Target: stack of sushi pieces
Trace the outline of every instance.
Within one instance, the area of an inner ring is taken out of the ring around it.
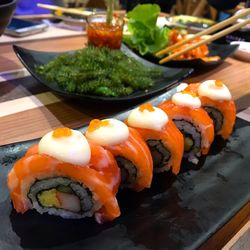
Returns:
[[[181,162],[183,157],[196,164],[198,163],[200,155],[207,155],[215,135],[220,135],[226,140],[232,132],[235,121],[236,112],[234,102],[226,85],[217,80],[209,80],[200,84],[198,83],[185,86],[168,100],[155,107],[148,102],[132,110],[124,122],[114,119],[99,120],[95,119],[91,121],[85,135],[78,131],[67,128],[59,128],[46,134],[37,145],[33,145],[21,159],[17,161],[8,175],[8,185],[13,205],[17,212],[23,213],[30,209],[35,209],[40,213],[46,213],[67,218],[81,218],[94,216],[98,223],[112,220],[120,215],[120,211],[116,196],[119,188],[128,188],[138,192],[151,186],[152,178],[154,173],[159,174],[169,170],[176,175],[180,172]]]

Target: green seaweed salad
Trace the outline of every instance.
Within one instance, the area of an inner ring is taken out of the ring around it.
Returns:
[[[45,65],[36,66],[36,71],[48,81],[57,83],[59,87],[70,93],[90,94],[94,95],[116,97],[128,95],[137,90],[142,90],[146,91],[154,85],[155,78],[159,77],[164,73],[160,70],[155,68],[148,68],[134,59],[127,56],[119,50],[112,50],[105,48],[87,47],[71,54],[69,53],[63,53]]]

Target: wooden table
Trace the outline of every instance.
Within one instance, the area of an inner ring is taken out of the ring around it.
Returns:
[[[11,143],[40,137],[50,130],[59,126],[68,126],[72,128],[79,127],[93,118],[100,117],[120,111],[128,108],[128,105],[119,106],[114,108],[110,105],[99,106],[72,100],[68,100],[54,95],[44,87],[38,84],[32,77],[28,76],[22,78],[10,80],[18,71],[22,72],[23,67],[15,55],[12,49],[12,45],[0,45],[0,146]],[[249,107],[250,103],[250,63],[239,61],[229,57],[223,64],[209,71],[204,70],[193,75],[184,81],[191,82],[202,81],[208,79],[219,79],[227,84],[236,102],[238,110]],[[220,249],[250,218],[250,204],[247,204],[222,228],[207,241],[202,247],[202,249]],[[20,46],[35,50],[50,51],[62,51],[73,50],[81,48],[86,44],[86,37],[72,37],[74,38],[56,39],[19,43]]]

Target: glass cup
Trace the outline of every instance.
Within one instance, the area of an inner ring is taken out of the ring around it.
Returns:
[[[88,43],[97,47],[107,47],[111,49],[120,49],[122,41],[123,29],[123,27],[124,23],[123,18],[116,16],[113,17],[111,22],[110,24],[106,23],[106,14],[93,14],[87,18],[87,29]]]

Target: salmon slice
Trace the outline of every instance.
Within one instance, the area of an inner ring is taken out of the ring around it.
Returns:
[[[228,101],[222,100],[213,100],[208,97],[203,96],[199,96],[199,97],[201,101],[202,107],[211,107],[215,108],[220,111],[223,116],[223,123],[221,129],[215,134],[220,135],[221,135],[224,140],[228,139],[232,132],[235,123],[236,117],[236,107],[234,102],[233,99],[232,99]],[[197,95],[198,97],[198,88],[200,84],[198,83],[192,83],[194,84],[189,84],[186,90],[191,91]]]
[[[140,191],[151,186],[152,179],[153,173],[153,163],[150,151],[147,145],[143,139],[137,131],[133,128],[129,128],[129,138],[124,142],[120,144],[116,145],[108,146],[103,147],[108,150],[115,156],[120,156],[131,161],[137,170],[137,175],[135,183],[130,187],[136,191]]]
[[[174,120],[175,119],[180,119],[189,120],[193,123],[195,127],[199,128],[200,134],[201,132],[201,153],[204,155],[208,154],[209,149],[214,139],[214,131],[213,122],[206,112],[206,111],[201,108],[189,108],[191,107],[182,106],[174,104],[171,100],[167,100],[158,106],[160,108],[165,111],[170,118],[170,119]]]
[[[161,140],[171,155],[171,157],[169,161],[168,168],[171,168],[173,173],[176,175],[178,174],[180,170],[180,166],[183,155],[184,149],[184,141],[183,136],[182,134],[171,120],[169,120],[162,130],[158,131],[157,130],[133,127],[133,128],[137,130],[144,140],[144,141],[151,140]]]
[[[113,191],[114,194],[116,194],[118,190],[120,183],[121,179],[120,174],[120,170],[118,166],[117,165],[116,161],[111,153],[103,148],[102,146],[97,145],[92,142],[88,141],[91,151],[91,158],[89,163],[89,167],[103,174],[106,178],[109,183],[110,187]],[[28,149],[25,155],[26,156],[30,156],[36,154],[38,154],[38,144],[35,144]]]

